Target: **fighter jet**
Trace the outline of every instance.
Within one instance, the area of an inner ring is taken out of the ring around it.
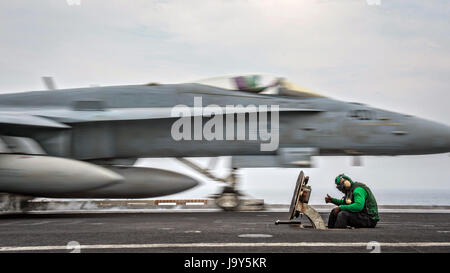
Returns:
[[[315,93],[294,84],[284,78],[276,77],[268,79],[259,75],[244,75],[180,84],[148,84],[65,89],[58,90],[48,78],[44,78],[50,90],[3,94],[0,97],[0,191],[13,196],[69,198],[144,198],[173,194],[196,186],[199,182],[188,176],[170,171],[132,166],[138,158],[169,157],[176,159],[210,178],[226,185],[215,201],[224,209],[234,209],[239,203],[239,192],[236,188],[236,169],[241,168],[268,167],[311,167],[313,156],[344,155],[357,157],[364,155],[411,155],[450,152],[450,126],[408,115],[371,107],[360,103],[344,102]],[[231,171],[227,178],[218,178],[210,171],[185,158],[232,156]]]

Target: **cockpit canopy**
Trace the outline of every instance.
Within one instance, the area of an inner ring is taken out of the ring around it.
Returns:
[[[229,90],[239,91],[252,93],[283,96],[296,97],[301,97],[305,98],[310,97],[323,97],[320,95],[307,89],[294,84],[281,77],[262,75],[258,75],[225,76],[205,79],[195,82],[200,84],[212,86]]]

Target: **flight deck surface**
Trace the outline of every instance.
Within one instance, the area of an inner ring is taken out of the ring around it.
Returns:
[[[381,220],[375,229],[315,230],[307,226],[311,225],[304,216],[302,223],[306,227],[273,224],[278,219],[287,220],[289,213],[264,211],[252,212],[226,212],[210,211],[196,212],[174,211],[155,211],[142,213],[81,213],[59,214],[51,213],[22,215],[18,214],[0,215],[0,252],[70,252],[76,250],[83,252],[169,252],[186,253],[193,252],[208,253],[217,252],[226,253],[241,252],[272,253],[305,252],[360,252],[365,253],[373,251],[390,252],[450,252],[450,213],[380,213]],[[327,213],[320,213],[326,222],[328,217]]]

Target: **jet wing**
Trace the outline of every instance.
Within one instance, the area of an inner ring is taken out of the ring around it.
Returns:
[[[111,108],[101,111],[76,111],[69,109],[53,109],[31,110],[26,112],[26,115],[7,115],[0,117],[0,123],[9,123],[1,121],[4,119],[10,123],[20,125],[37,126],[59,128],[71,128],[64,123],[77,123],[84,122],[133,120],[158,119],[185,117],[192,116],[211,116],[206,113],[212,113],[218,115],[259,112],[295,112],[316,113],[325,111],[320,109],[298,108],[294,107],[290,108],[272,108],[262,109],[245,107],[228,109],[221,107],[206,107],[200,108],[183,106],[179,108],[169,107],[143,108]]]

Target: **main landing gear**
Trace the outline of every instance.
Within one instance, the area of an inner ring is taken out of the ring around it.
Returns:
[[[245,195],[241,193],[237,190],[237,176],[238,168],[232,168],[231,172],[228,177],[224,178],[220,178],[211,173],[211,168],[203,168],[189,160],[184,158],[175,158],[180,162],[192,169],[193,169],[211,179],[215,181],[224,183],[226,184],[222,189],[220,193],[212,195],[215,200],[216,205],[220,208],[225,211],[233,211],[237,210],[242,203],[241,197]]]

